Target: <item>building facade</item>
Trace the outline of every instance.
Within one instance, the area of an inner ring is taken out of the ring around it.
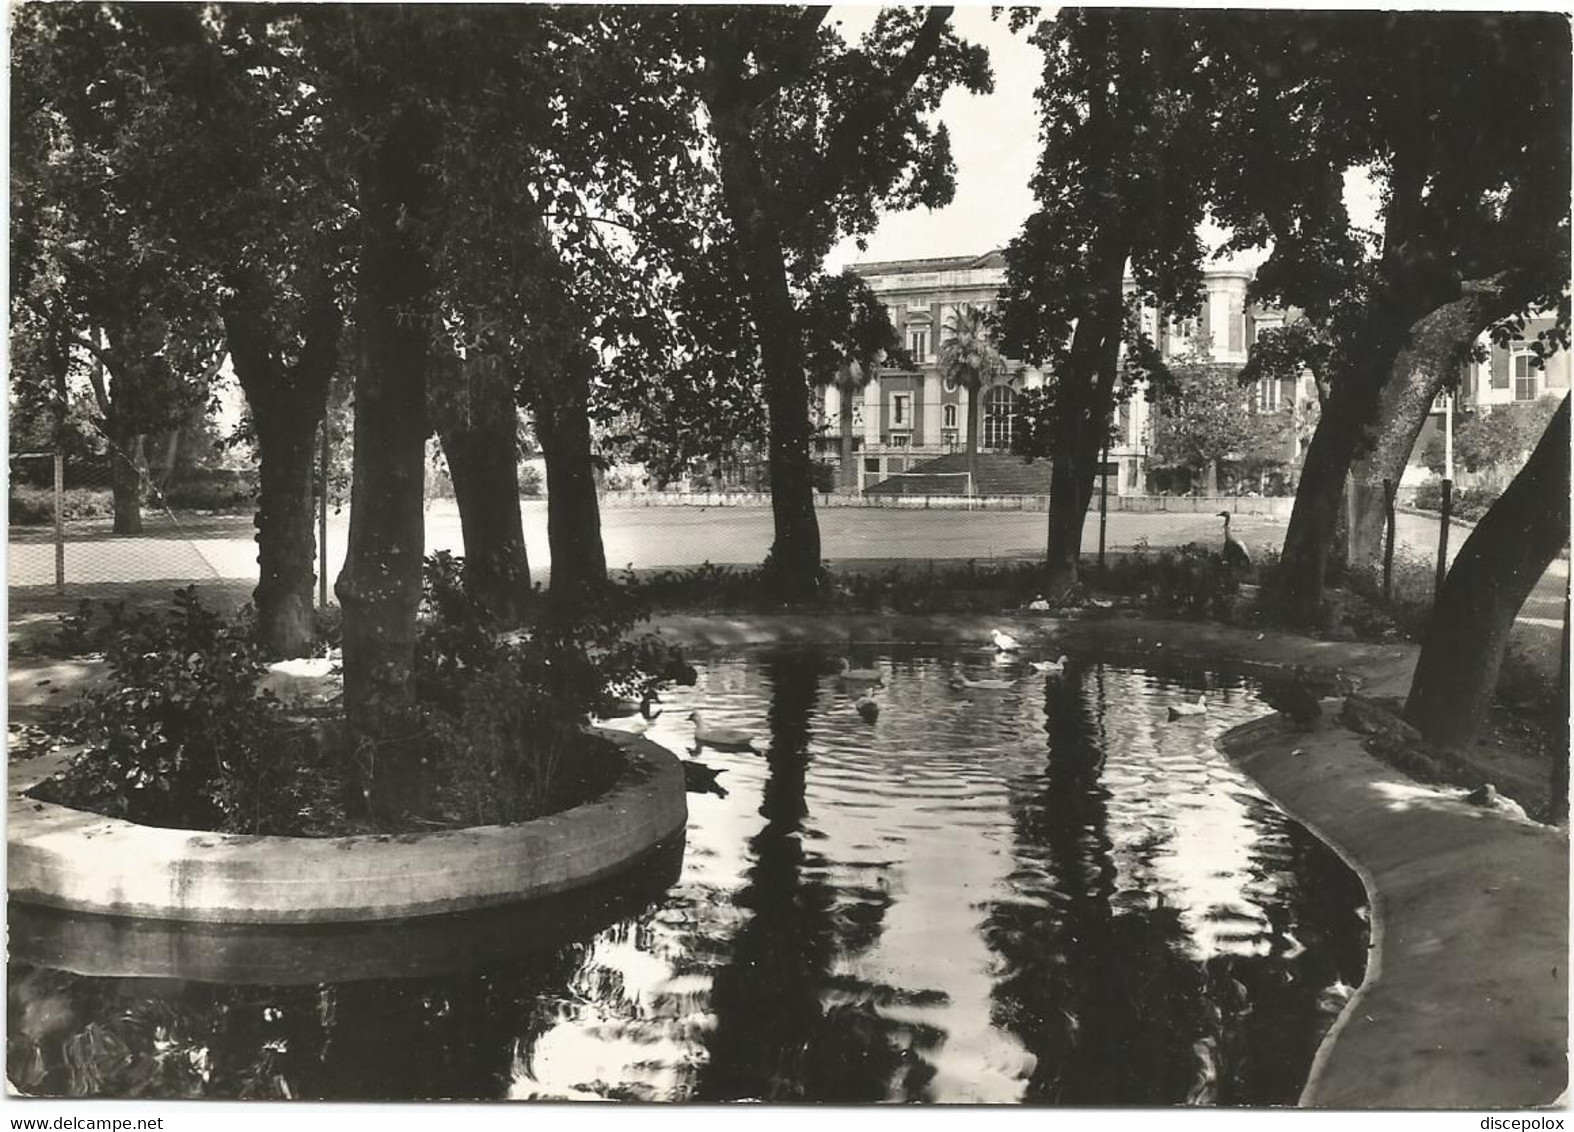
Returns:
[[[1560,400],[1570,392],[1571,362],[1569,352],[1560,350],[1547,358],[1543,367],[1536,367],[1531,344],[1542,331],[1553,328],[1555,317],[1546,314],[1529,319],[1518,337],[1505,345],[1496,344],[1484,333],[1478,341],[1477,356],[1463,363],[1458,390],[1455,395],[1453,423],[1457,426],[1460,413],[1490,413],[1500,407],[1546,399]],[[1414,448],[1400,486],[1416,486],[1432,474],[1425,457],[1428,446],[1441,441],[1449,421],[1447,393],[1437,399]],[[1459,468],[1459,478],[1468,479],[1470,474]]]
[[[934,459],[965,450],[969,390],[941,377],[937,357],[957,308],[969,305],[988,311],[995,307],[1005,280],[1004,254],[996,249],[981,256],[866,263],[853,266],[882,302],[915,363],[913,370],[882,370],[853,398],[853,440],[860,492],[892,476],[908,473]],[[1196,318],[1163,321],[1153,309],[1143,312],[1144,328],[1166,359],[1185,357],[1207,342],[1214,362],[1244,365],[1250,343],[1266,328],[1283,324],[1286,314],[1247,305],[1246,294],[1251,272],[1218,267],[1205,272],[1205,295]],[[1149,455],[1153,407],[1139,395],[1116,408],[1116,439],[1109,451],[1111,490],[1125,495],[1150,492]],[[1009,452],[1016,398],[1022,391],[1044,384],[1042,370],[1007,358],[1006,370],[980,392],[979,447],[985,453]],[[818,402],[816,449],[818,457],[833,464],[841,459],[840,389],[827,388]],[[1298,407],[1315,398],[1315,387],[1308,376],[1298,381],[1263,381],[1253,393],[1262,408]],[[1298,461],[1299,440],[1286,459]]]

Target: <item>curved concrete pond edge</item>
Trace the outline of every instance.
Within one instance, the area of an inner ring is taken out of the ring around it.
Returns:
[[[1288,732],[1270,715],[1221,735],[1217,745],[1287,813],[1340,855],[1365,886],[1370,910],[1369,954],[1364,978],[1320,1043],[1299,1100],[1300,1106],[1353,1109],[1526,1108],[1562,1103],[1567,1081],[1569,845],[1567,831],[1538,825],[1506,812],[1467,805],[1463,790],[1419,784],[1364,751],[1363,738],[1332,721],[1339,704],[1327,701],[1323,725],[1311,734]],[[1034,655],[1071,654],[1151,667],[1176,662],[1221,662],[1235,669],[1274,671],[1296,665],[1348,677],[1371,695],[1402,695],[1407,690],[1418,650],[1414,645],[1331,642],[1204,622],[1154,620],[1115,613],[1066,619],[1019,613],[1001,615],[815,617],[792,615],[657,618],[650,628],[676,643],[707,651],[780,644],[867,646],[902,644],[989,645],[992,627],[1011,633]]]
[[[35,800],[25,792],[62,767],[63,755],[12,764],[9,769],[8,890],[13,901],[113,916],[200,923],[311,924],[372,922],[504,906],[569,891],[616,874],[683,830],[688,817],[682,765],[669,751],[637,736],[598,730],[621,749],[626,765],[614,785],[601,797],[559,813],[511,826],[485,826],[418,834],[314,838],[235,835],[150,827]]]

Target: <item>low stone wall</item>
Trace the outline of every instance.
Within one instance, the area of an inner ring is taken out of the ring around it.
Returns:
[[[685,828],[687,811],[682,767],[675,757],[647,739],[600,731],[623,750],[627,766],[611,790],[599,799],[560,813],[512,826],[488,826],[424,834],[313,838],[243,836],[144,826],[31,799],[25,792],[64,765],[61,755],[10,765],[7,886],[14,901],[117,916],[205,923],[297,924],[369,922],[495,907],[568,891],[619,872]]]
[[[814,500],[817,508],[848,508],[1016,511],[1048,511],[1048,495],[996,495],[969,497],[957,495],[912,495],[815,493]],[[1214,515],[1221,511],[1288,518],[1293,508],[1293,497],[1110,495],[1106,503],[1110,512],[1203,514]],[[771,506],[770,494],[739,492],[606,492],[601,499],[602,509],[657,507],[728,507],[763,508]],[[1097,515],[1098,500],[1096,495],[1089,515]]]

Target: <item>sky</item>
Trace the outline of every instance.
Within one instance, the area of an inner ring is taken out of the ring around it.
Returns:
[[[988,48],[995,81],[992,94],[977,96],[956,88],[945,94],[937,115],[948,126],[956,171],[954,202],[942,209],[887,213],[861,251],[853,240],[840,241],[828,258],[826,268],[833,273],[857,262],[981,254],[1008,244],[1035,207],[1029,185],[1039,150],[1037,107],[1033,95],[1040,76],[1041,54],[1027,42],[1027,31],[1013,36],[1004,20],[992,20],[989,6],[958,4],[952,24],[963,37]],[[1345,198],[1355,224],[1368,228],[1375,223],[1377,200],[1365,172],[1353,170],[1346,177]],[[831,21],[840,23],[843,35],[852,41],[868,27],[879,9],[874,5],[843,5],[832,8]],[[1225,260],[1231,266],[1254,267],[1265,254],[1251,251]],[[1204,238],[1209,247],[1217,247],[1227,233],[1205,224]]]
[[[1034,207],[1029,184],[1039,152],[1037,110],[1033,97],[1041,65],[1040,53],[1026,42],[1027,31],[1013,36],[1004,19],[992,21],[989,6],[958,6],[952,20],[959,35],[988,49],[995,80],[994,93],[978,97],[958,88],[945,94],[938,115],[948,126],[958,176],[954,201],[943,209],[887,214],[862,252],[848,239],[834,249],[827,265],[832,272],[859,261],[979,254],[1002,246],[1015,236]],[[844,36],[854,39],[873,19],[877,6],[840,6],[832,9],[831,20],[841,22]]]

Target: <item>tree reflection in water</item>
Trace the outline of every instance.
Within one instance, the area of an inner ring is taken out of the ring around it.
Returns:
[[[1103,732],[1108,713],[1105,669],[1093,666],[1076,679],[1048,680],[1044,697],[1048,760],[1044,775],[1028,779],[1010,805],[1019,865],[1010,897],[995,902],[985,926],[986,939],[1003,961],[994,995],[996,1023],[1014,1032],[1036,1058],[1024,1099],[1032,1103],[1081,1104],[1293,1104],[1321,1031],[1333,1017],[1318,993],[1341,976],[1359,981],[1363,958],[1356,947],[1328,947],[1317,925],[1338,926],[1341,941],[1360,938],[1338,921],[1359,907],[1363,896],[1352,874],[1328,868],[1331,855],[1300,828],[1288,828],[1262,799],[1235,796],[1256,836],[1250,845],[1251,877],[1274,897],[1262,902],[1265,924],[1227,908],[1190,908],[1194,920],[1240,920],[1250,929],[1215,953],[1198,947],[1184,916],[1185,891],[1167,902],[1154,863],[1170,851],[1174,829],[1158,819],[1139,833],[1122,829],[1119,850],[1130,889],[1119,891],[1111,825],[1112,789],[1103,781],[1112,741],[1127,759],[1149,757],[1162,774],[1164,744],[1198,743],[1197,735],[1177,729],[1153,731],[1153,752]],[[1284,899],[1300,876],[1328,889]],[[1302,957],[1277,944],[1298,934],[1314,946]],[[1291,906],[1318,914],[1290,922]]]
[[[716,1024],[708,1042],[710,1059],[700,1074],[694,1099],[841,1102],[919,1099],[932,1070],[917,1054],[943,1039],[932,1029],[887,1018],[880,1007],[913,998],[895,988],[870,983],[845,973],[845,960],[875,943],[888,896],[874,890],[841,891],[829,881],[830,863],[804,847],[815,835],[808,825],[807,778],[810,765],[811,716],[819,696],[819,666],[813,658],[780,652],[763,665],[770,696],[768,771],[760,812],[766,824],[749,842],[753,864],[737,903],[753,914],[734,936],[730,962],[714,976],[710,1004]]]

